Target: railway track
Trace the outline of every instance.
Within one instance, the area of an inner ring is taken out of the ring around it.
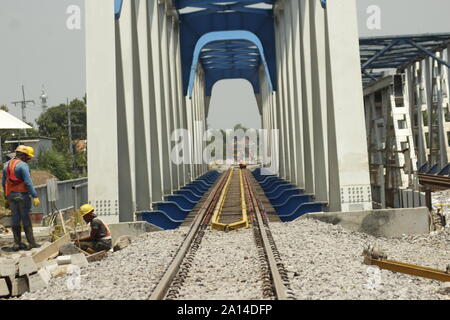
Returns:
[[[223,237],[232,236],[229,232],[239,229],[251,227],[253,238],[245,239],[244,244],[249,247],[247,253],[252,252],[255,256],[251,259],[258,260],[259,276],[258,284],[261,289],[261,297],[265,299],[276,299],[280,300],[295,299],[291,289],[288,276],[270,230],[269,223],[264,207],[258,197],[247,170],[233,168],[224,173],[214,188],[210,193],[192,224],[185,239],[171,263],[150,296],[149,300],[169,300],[180,299],[184,296],[180,293],[187,290],[189,277],[195,276],[195,266],[199,259],[195,258],[200,250],[204,255],[204,248],[215,244],[206,243],[209,238],[205,234],[223,232]],[[209,264],[209,272],[225,272],[226,265],[212,266],[213,261],[200,260]],[[218,245],[225,245],[226,241],[224,240]],[[212,256],[218,252],[207,252]],[[229,250],[234,250],[234,248],[225,248]],[[202,286],[201,282],[195,285]]]

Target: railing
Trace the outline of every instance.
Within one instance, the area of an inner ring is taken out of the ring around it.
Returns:
[[[79,207],[83,203],[87,203],[88,197],[87,189],[88,183],[87,184],[88,178],[81,178],[79,179],[70,180],[64,181],[58,181],[57,184],[58,194],[59,196],[56,202],[56,206],[59,210],[64,211]],[[35,187],[39,197],[41,204],[37,207],[32,209],[32,213],[44,213],[44,217],[52,212],[51,205],[48,198],[47,185],[40,185]]]

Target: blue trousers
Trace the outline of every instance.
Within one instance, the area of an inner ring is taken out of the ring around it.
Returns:
[[[24,227],[31,226],[31,221],[29,215],[31,208],[31,196],[27,193],[20,193],[12,192],[8,197],[10,209],[12,213],[12,227],[20,227],[20,222],[22,221]]]

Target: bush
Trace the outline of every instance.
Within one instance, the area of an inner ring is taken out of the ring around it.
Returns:
[[[73,171],[71,162],[70,155],[62,153],[52,150],[47,150],[41,152],[38,159],[38,168],[42,170],[48,171],[60,180],[68,180],[72,179],[76,177],[76,175]]]

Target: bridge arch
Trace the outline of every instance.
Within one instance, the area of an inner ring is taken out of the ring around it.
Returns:
[[[217,82],[224,79],[233,79],[242,78],[247,80],[252,84],[255,93],[259,93],[259,66],[262,65],[268,80],[270,91],[273,91],[273,85],[264,51],[264,47],[258,37],[252,32],[241,30],[229,31],[211,32],[204,35],[199,39],[194,50],[193,58],[190,73],[188,91],[189,98],[191,98],[196,74],[200,60],[203,60],[203,66],[205,70],[206,78],[206,95],[210,96],[213,85]]]

